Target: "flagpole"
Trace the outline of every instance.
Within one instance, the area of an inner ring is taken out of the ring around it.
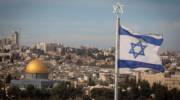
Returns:
[[[116,19],[116,40],[115,55],[115,78],[114,91],[115,95],[114,93],[114,100],[118,100],[118,80],[119,82],[118,78],[119,72],[118,60],[120,56],[119,49],[120,51],[120,44],[119,46],[120,40],[119,36],[120,24],[120,19],[119,15],[123,13],[122,6],[121,4],[117,2],[114,6],[113,4],[114,11],[112,12],[115,13],[117,18]]]
[[[115,57],[115,95],[114,100],[118,100],[118,78],[119,70],[118,65],[119,53],[119,49],[120,51],[119,46],[119,31],[118,33],[119,28],[118,30],[120,18],[117,16],[116,29],[116,44]]]

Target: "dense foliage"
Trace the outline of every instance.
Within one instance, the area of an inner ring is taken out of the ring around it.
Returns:
[[[17,87],[13,86],[7,89],[7,91],[5,91],[5,82],[0,81],[0,100],[93,100],[91,99],[98,100],[113,100],[114,96],[114,91],[113,89],[103,88],[96,88],[92,89],[89,95],[84,94],[85,92],[84,88],[82,87],[73,87],[71,83],[67,82],[63,82],[54,86],[52,89],[38,89],[33,87],[35,86],[29,85],[25,90],[21,90]],[[180,96],[180,90],[176,89],[174,89],[168,90],[168,88],[159,84],[156,83],[152,85],[151,87],[147,81],[139,81],[138,83],[134,80],[128,80],[128,79],[123,83],[119,84],[119,100],[179,100]]]

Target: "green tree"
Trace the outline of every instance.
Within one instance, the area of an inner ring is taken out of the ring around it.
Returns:
[[[169,95],[170,95],[168,99],[171,100],[169,99],[174,100],[179,100],[180,96],[180,90],[173,88],[175,89],[173,89],[169,91]]]
[[[82,98],[83,94],[82,89],[82,87],[77,87],[79,88],[70,87],[72,88],[68,88],[70,89],[68,90],[70,95],[70,99],[71,98],[74,100],[76,98]]]
[[[18,99],[20,96],[21,91],[18,87],[14,86],[11,87],[7,90],[8,98],[12,99],[16,99],[14,98]]]
[[[84,95],[82,99],[85,100],[93,100],[89,97],[91,96]]]
[[[144,80],[142,82],[141,80],[138,84],[139,95],[141,100],[143,100],[149,98],[152,93],[151,87],[150,86],[148,82]]]
[[[32,85],[28,85],[26,89],[26,93],[29,98],[33,98],[36,90],[34,86]]]
[[[53,95],[55,100],[59,100],[58,99],[62,100],[66,100],[71,97],[71,93],[73,90],[72,91],[72,87],[70,83],[71,82],[62,82],[60,83],[56,86],[53,88],[52,88],[51,92],[52,94],[50,95]]]
[[[88,84],[88,86],[95,86],[96,85],[95,81],[91,78],[90,77]]]
[[[3,81],[0,80],[0,100],[6,99],[6,93],[4,89],[5,85]]]
[[[6,83],[9,84],[11,80],[12,79],[11,74],[8,74],[6,78]]]
[[[95,99],[96,100],[113,100],[114,94],[114,93],[113,89],[101,88],[95,88],[91,90],[91,97]]]
[[[158,100],[167,100],[168,98],[168,91],[167,87],[163,86],[162,85],[158,83],[154,83],[152,87],[152,91],[154,95],[155,93],[155,99]]]

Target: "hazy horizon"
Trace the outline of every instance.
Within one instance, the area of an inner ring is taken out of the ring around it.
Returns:
[[[180,5],[179,7],[180,1],[178,0],[150,0],[100,0],[90,0],[92,1],[84,0],[78,0],[74,1],[66,0],[26,0],[28,1],[20,0],[0,0],[0,38],[3,36],[7,36],[10,31],[17,30],[21,30],[21,44],[26,45],[31,45],[35,43],[43,41],[52,42],[62,42],[66,45],[76,47],[83,45],[94,47],[103,48],[108,48],[114,46],[115,42],[115,24],[116,18],[112,11],[113,10],[112,6],[115,1],[119,1],[124,4],[124,13],[121,17],[121,25],[122,25],[131,29],[135,32],[140,33],[146,34],[151,33],[159,34],[163,33],[164,37],[164,42],[161,50],[167,50],[180,51],[180,46],[177,46],[177,43],[180,43],[180,16],[179,18]]]

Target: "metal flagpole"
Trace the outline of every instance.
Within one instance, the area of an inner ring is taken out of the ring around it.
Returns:
[[[120,54],[119,52],[120,48],[120,44],[119,46],[120,40],[119,36],[120,24],[120,19],[119,15],[123,13],[122,6],[121,4],[117,2],[114,6],[113,4],[113,9],[114,9],[113,13],[115,13],[117,18],[116,21],[117,19],[116,26],[116,41],[115,56],[115,80],[114,89],[115,95],[114,96],[114,100],[118,100],[118,76],[119,74],[118,61]]]
[[[119,29],[119,20],[120,20],[118,16],[117,17],[117,22],[116,26],[117,24],[116,29],[116,46],[115,50],[116,48],[115,52],[116,56],[115,54],[115,95],[114,100],[118,100],[118,78],[119,70],[118,66],[119,52],[119,34],[118,29],[119,31],[118,27]]]

